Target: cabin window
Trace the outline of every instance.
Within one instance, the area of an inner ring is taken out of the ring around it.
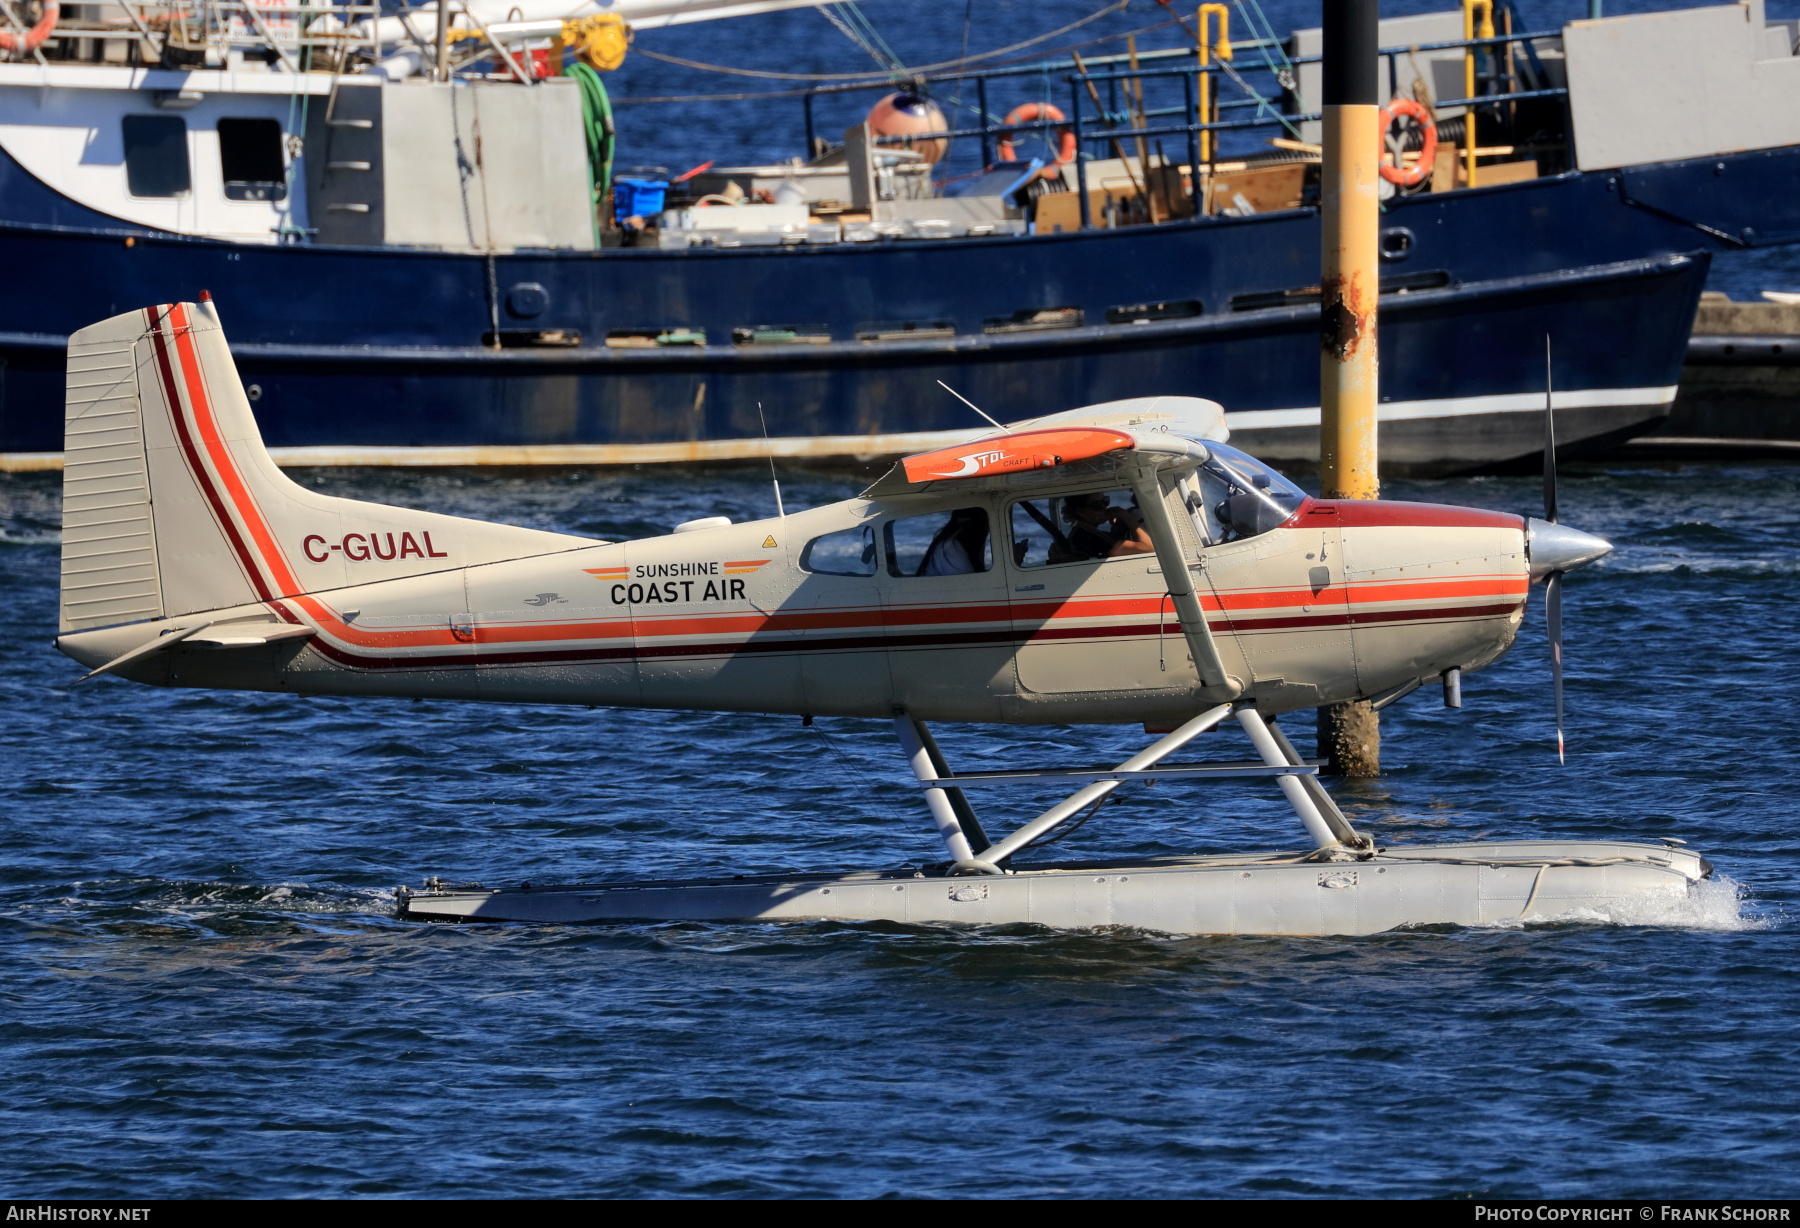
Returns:
[[[283,201],[287,196],[286,169],[283,154],[283,132],[278,120],[266,118],[221,118],[217,125],[224,191],[228,199],[246,201]]]
[[[192,185],[185,119],[174,115],[127,115],[121,120],[129,195],[143,198],[174,198],[189,196]]]
[[[1018,501],[1011,506],[1011,525],[1015,563],[1023,569],[1078,562],[1094,562],[1113,557],[1153,553],[1154,549],[1137,508],[1135,497],[1128,489],[1099,490]]]
[[[1208,540],[1215,543],[1252,537],[1276,528],[1290,518],[1306,497],[1303,491],[1265,464],[1240,451],[1221,444],[1208,443],[1210,458],[1198,468],[1199,495],[1189,503]]]
[[[938,576],[985,572],[992,569],[993,557],[988,514],[984,508],[970,507],[887,522],[885,532],[889,573],[895,576]]]
[[[815,538],[807,544],[801,555],[800,564],[804,570],[818,574],[866,577],[876,575],[877,566],[874,525],[864,525]]]

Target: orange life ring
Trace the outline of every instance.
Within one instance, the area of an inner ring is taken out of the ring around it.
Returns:
[[[1393,99],[1387,106],[1379,111],[1380,127],[1380,138],[1383,144],[1379,173],[1384,180],[1402,187],[1412,187],[1422,182],[1432,173],[1437,145],[1435,123],[1430,111],[1419,102],[1402,97]],[[1389,163],[1390,154],[1385,145],[1388,129],[1397,117],[1410,116],[1420,123],[1424,134],[1422,147],[1418,159],[1411,169]]]
[[[22,36],[7,32],[0,32],[0,52],[28,53],[34,51],[49,38],[59,17],[59,5],[56,0],[48,0],[44,7],[41,19]]]
[[[1014,161],[1015,153],[1011,132],[1004,129],[1006,125],[1020,124],[1040,120],[1059,122],[1066,118],[1055,105],[1029,102],[1011,109],[1002,122],[1003,128],[999,135],[998,156],[1001,161]],[[1061,140],[1056,164],[1063,165],[1074,162],[1077,152],[1076,139],[1071,127],[1056,128]]]

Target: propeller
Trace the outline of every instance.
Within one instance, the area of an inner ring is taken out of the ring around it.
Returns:
[[[1564,734],[1561,593],[1562,571],[1551,571],[1547,578],[1545,593],[1546,633],[1550,645],[1559,764],[1566,765]],[[1553,401],[1553,383],[1550,334],[1546,334],[1546,389],[1543,485],[1545,520],[1550,525],[1557,525],[1557,482]]]
[[[1546,390],[1543,489],[1545,518],[1528,520],[1527,551],[1533,581],[1542,577],[1546,583],[1546,634],[1550,643],[1559,762],[1565,763],[1561,592],[1563,575],[1609,554],[1612,548],[1603,538],[1558,524],[1557,487],[1550,338],[1546,334]]]

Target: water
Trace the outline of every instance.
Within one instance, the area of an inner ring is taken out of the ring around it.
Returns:
[[[1424,929],[1356,939],[1185,938],[1149,933],[819,924],[444,927],[394,920],[391,887],[429,873],[496,883],[914,863],[939,855],[887,729],[878,722],[376,702],[156,690],[108,678],[71,689],[80,669],[54,652],[57,488],[53,475],[0,477],[0,689],[11,769],[0,781],[0,1191],[7,1196],[475,1196],[1792,1195],[1800,1191],[1792,1022],[1800,1008],[1791,799],[1800,746],[1785,685],[1800,591],[1800,469],[1699,466],[1566,473],[1563,519],[1613,538],[1619,552],[1568,581],[1570,766],[1556,766],[1539,600],[1514,652],[1467,682],[1460,714],[1421,691],[1386,714],[1383,779],[1336,790],[1353,819],[1389,842],[1544,836],[1689,840],[1719,867],[1711,892],[1681,913],[1488,929]],[[767,513],[766,482],[735,474],[485,476],[322,473],[306,479],[334,492],[589,533],[644,535],[697,515]],[[1297,824],[1257,785],[1139,791],[1067,842],[1067,855],[1185,852],[1296,844]],[[956,764],[1085,761],[1142,744],[1132,731],[945,727],[939,733]],[[1529,512],[1539,499],[1532,480],[1489,477],[1391,485],[1387,493]],[[790,508],[843,496],[856,482],[788,474]]]
[[[1793,907],[1799,844],[1787,804],[1800,746],[1785,687],[1800,590],[1800,470],[1777,467],[1687,466],[1566,473],[1563,518],[1621,546],[1568,584],[1570,766],[1556,766],[1539,604],[1512,655],[1468,680],[1460,714],[1421,691],[1386,714],[1383,779],[1336,790],[1353,819],[1390,842],[1544,836],[1691,840],[1720,872],[1690,908],[1659,915],[1311,940],[819,924],[457,928],[396,922],[391,887],[430,874],[500,883],[916,863],[938,855],[885,725],[875,722],[375,702],[162,691],[108,679],[71,689],[80,669],[53,651],[59,510],[54,476],[0,476],[0,693],[12,769],[0,781],[0,1189],[5,1196],[486,1196],[1779,1195],[1800,1192],[1791,1022],[1800,1006]],[[734,474],[489,476],[322,473],[306,479],[337,493],[608,537],[643,536],[696,516],[767,514],[765,482]],[[1066,842],[1067,856],[1213,851],[1294,844],[1293,818],[1255,787],[1141,791]],[[623,162],[759,161],[800,150],[797,102],[622,107]],[[794,71],[860,68],[855,50],[811,11],[640,35],[640,45],[714,63]],[[1087,761],[1142,744],[1128,730],[941,729],[958,765]],[[956,55],[964,5],[863,5],[909,64]],[[973,22],[974,51],[1032,36],[1081,17],[1096,0],[984,0]],[[1491,477],[1389,485],[1388,494],[1532,511],[1536,483]],[[1800,284],[1793,248],[1719,258],[1713,283],[1740,298]],[[633,58],[615,80],[627,95],[768,88]],[[785,475],[790,507],[854,492],[848,479]],[[1090,31],[1110,35],[1165,19],[1142,2]],[[1317,5],[1270,3],[1275,28],[1317,23]],[[1575,8],[1524,3],[1529,23],[1577,16]]]

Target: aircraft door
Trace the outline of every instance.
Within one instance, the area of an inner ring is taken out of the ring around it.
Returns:
[[[1007,598],[1005,569],[997,565],[991,507],[973,501],[961,506],[883,521],[879,532],[883,567],[878,575],[896,703],[921,716],[934,715],[937,719],[1000,720],[1002,701],[1013,697],[1013,634]]]
[[[1012,567],[1009,601],[1017,649],[1017,677],[1023,691],[1040,695],[1151,691],[1168,688],[1189,692],[1197,677],[1147,531],[1142,529],[1129,489],[1094,489],[1017,499],[1006,507]]]
[[[1270,469],[1240,453],[1217,446],[1213,465],[1203,466],[1189,482],[1188,503],[1195,527],[1205,542],[1202,569],[1217,613],[1209,617],[1227,672],[1236,672],[1235,660],[1241,660],[1252,695],[1271,711],[1303,707],[1354,692],[1355,684],[1343,551],[1336,519],[1324,514],[1298,513],[1305,496]],[[1218,636],[1223,622],[1230,638]]]

